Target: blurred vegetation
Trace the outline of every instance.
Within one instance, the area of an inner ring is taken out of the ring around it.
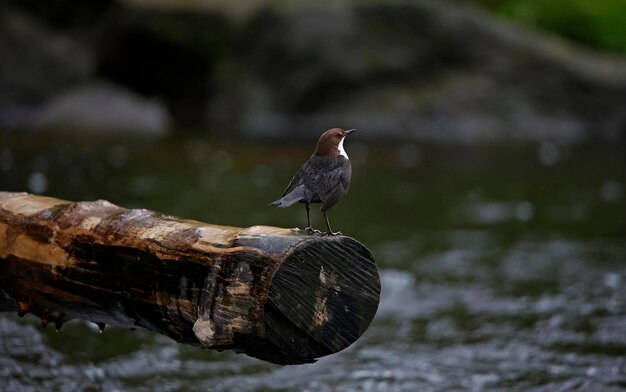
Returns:
[[[469,3],[481,6],[496,14],[526,25],[549,31],[575,42],[597,49],[626,53],[626,0],[481,0],[447,0],[454,3]],[[250,1],[194,0],[124,0],[128,3],[154,7],[218,9],[237,15],[245,14],[251,11],[270,4],[280,7],[292,7],[305,6],[312,3],[305,0],[273,2],[261,0]],[[360,4],[358,1],[327,0],[321,3],[329,6],[347,3]],[[374,0],[367,3],[386,2]]]
[[[461,2],[476,3],[497,14],[518,22],[552,32],[578,43],[597,49],[626,53],[626,1],[622,0],[524,0],[465,0]]]

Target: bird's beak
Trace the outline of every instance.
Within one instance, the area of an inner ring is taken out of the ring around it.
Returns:
[[[350,135],[349,134],[354,132],[357,130],[355,129],[350,129],[345,131],[346,135]]]

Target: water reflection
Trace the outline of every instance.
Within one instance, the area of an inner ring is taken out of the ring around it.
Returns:
[[[421,161],[422,157],[422,153],[420,148],[416,144],[408,143],[410,144],[405,144],[399,147],[397,151],[397,161],[400,167],[407,168],[412,168],[417,166]]]
[[[544,141],[539,144],[538,153],[538,158],[540,163],[545,166],[553,166],[558,163],[561,158],[561,150],[558,144],[554,142],[550,141]]]
[[[458,213],[464,215],[461,219],[466,219],[476,223],[489,224],[493,224],[516,219],[523,222],[527,222],[532,219],[535,213],[535,209],[533,203],[529,201],[509,202],[487,201],[489,202],[475,202],[465,205]]]
[[[28,181],[28,190],[32,193],[41,194],[47,191],[48,187],[48,182],[47,178],[44,173],[39,171],[35,171],[29,176]]]
[[[10,171],[13,166],[14,160],[12,151],[8,148],[3,148],[0,152],[0,169],[6,172]]]
[[[272,181],[272,170],[270,166],[265,164],[255,165],[250,175],[252,180],[253,185],[259,188],[267,187]]]
[[[622,199],[623,195],[623,188],[622,184],[617,181],[611,180],[607,180],[602,184],[601,191],[601,195],[603,200],[607,202],[616,202]]]
[[[119,169],[125,166],[129,157],[129,153],[127,147],[123,145],[115,145],[109,149],[108,154],[108,162],[110,166],[114,168]]]

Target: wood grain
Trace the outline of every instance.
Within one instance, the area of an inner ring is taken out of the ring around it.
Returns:
[[[168,336],[180,342],[218,350],[230,349],[278,364],[306,363],[346,348],[364,333],[376,313],[380,292],[380,281],[373,257],[367,248],[352,238],[309,236],[295,230],[264,226],[241,228],[213,225],[178,218],[143,209],[125,209],[105,201],[71,202],[23,193],[0,192],[0,311],[17,311],[21,315],[32,313],[41,318],[43,326],[53,322],[58,330],[69,320],[77,318],[103,325],[112,324],[130,327],[142,327]]]

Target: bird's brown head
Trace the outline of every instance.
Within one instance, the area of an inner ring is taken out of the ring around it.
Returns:
[[[332,128],[323,133],[317,142],[317,146],[315,151],[315,155],[324,156],[333,156],[344,155],[347,159],[347,155],[343,149],[343,141],[347,135],[355,131],[355,129],[346,130],[341,128]]]

